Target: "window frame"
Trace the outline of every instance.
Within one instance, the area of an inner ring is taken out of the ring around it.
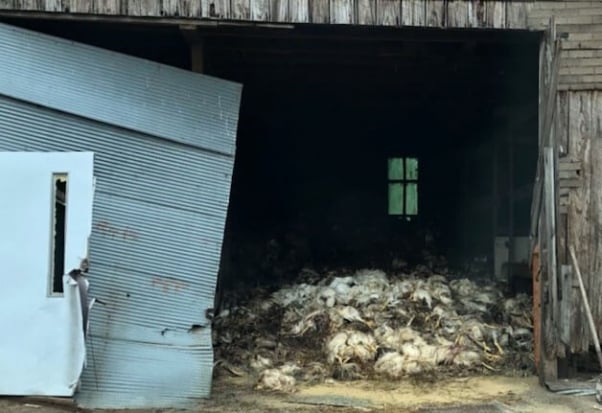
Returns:
[[[387,158],[387,214],[392,217],[411,219],[417,216],[419,212],[418,207],[418,198],[419,168],[419,161],[418,157],[410,156],[391,156]],[[391,213],[391,184],[401,184],[402,192],[402,213]],[[412,214],[408,214],[408,187],[412,184],[416,185],[416,212]],[[391,160],[402,160],[402,172],[403,178],[391,178]],[[408,160],[416,161],[416,178],[410,179],[408,177]]]

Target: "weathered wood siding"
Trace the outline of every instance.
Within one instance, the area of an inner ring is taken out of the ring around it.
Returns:
[[[78,13],[101,15],[112,15],[191,18],[212,18],[228,20],[243,20],[263,22],[289,22],[341,24],[445,27],[477,27],[527,29],[529,9],[536,1],[522,0],[323,0],[0,0],[0,10]]]
[[[602,2],[598,1],[538,1],[530,6],[528,13],[528,27],[534,29],[543,29],[549,25],[550,20],[553,16],[557,34],[563,38],[562,47],[562,57],[559,84],[559,90],[586,90],[602,88]]]
[[[561,212],[565,213],[560,216],[567,220],[567,234],[560,234],[559,253],[566,254],[566,250],[571,244],[575,248],[593,314],[597,324],[598,334],[602,333],[602,181],[602,91],[568,91],[560,92],[558,98],[558,111],[556,121],[556,139],[562,151],[558,169]],[[568,324],[567,329],[570,351],[576,353],[588,350],[591,340],[577,283],[574,276],[568,278],[568,285],[564,289],[570,302],[563,306],[568,310],[565,319]]]
[[[585,90],[602,88],[602,1],[550,0],[543,1],[537,0],[0,0],[0,11],[14,11],[72,13],[92,15],[197,19],[213,19],[281,23],[342,24],[458,28],[545,29],[553,17],[558,33],[563,36],[563,56],[559,81],[559,90]]]

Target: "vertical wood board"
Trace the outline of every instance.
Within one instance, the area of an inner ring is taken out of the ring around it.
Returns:
[[[483,0],[468,0],[468,26],[477,28],[480,27],[487,27],[487,18],[486,5],[487,3]]]
[[[120,0],[95,0],[94,5],[94,13],[100,14],[111,15],[115,15],[119,13],[120,7]]]
[[[583,164],[582,169],[583,188],[569,192],[568,221],[569,222],[568,235],[569,244],[574,246],[584,278],[585,286],[589,287],[591,263],[590,257],[592,232],[592,224],[586,221],[590,215],[591,194],[589,188],[591,181],[591,171],[592,103],[591,92],[570,92],[569,115],[569,153],[571,159],[582,160]],[[571,351],[579,353],[589,348],[589,334],[581,306],[576,304],[571,322]],[[580,299],[572,302],[580,303]],[[574,294],[574,299],[579,297]]]
[[[227,19],[231,18],[231,5],[230,0],[202,0],[201,7],[202,16],[208,18],[214,18]]]
[[[354,15],[354,7],[353,0],[330,0],[330,22],[333,24],[352,24]]]
[[[330,0],[309,0],[310,4],[310,23],[324,24],[330,22]]]
[[[433,0],[426,3],[426,22],[429,27],[444,27],[446,23],[445,20],[445,0]]]
[[[232,18],[236,20],[250,20],[250,0],[231,0],[232,8]]]
[[[556,133],[559,152],[559,156],[563,157],[568,155],[569,127],[569,106],[570,102],[568,98],[569,92],[563,91],[558,93],[556,121]]]
[[[447,25],[448,27],[461,28],[468,26],[468,17],[469,13],[468,6],[469,2],[462,0],[448,0],[447,7],[447,12],[448,20]]]
[[[202,0],[162,0],[162,6],[161,15],[167,16],[186,17],[202,17]]]
[[[278,22],[290,22],[289,4],[289,0],[271,0],[271,12],[272,20]]]
[[[504,28],[505,26],[506,2],[501,0],[494,0],[486,2],[486,21],[488,27],[497,28]]]
[[[251,20],[256,21],[267,21],[271,18],[269,13],[271,8],[270,0],[250,0],[250,12]]]
[[[308,23],[309,21],[309,0],[289,0],[289,12],[291,22]]]
[[[515,29],[526,29],[528,26],[528,9],[529,5],[526,1],[522,0],[512,0],[507,2],[506,7],[506,24],[508,28]]]
[[[127,9],[129,14],[133,16],[160,16],[161,5],[159,1],[153,0],[121,0],[123,1],[127,1]]]
[[[364,25],[373,25],[377,24],[376,15],[376,0],[357,0],[357,24]]]
[[[385,26],[397,26],[401,25],[401,5],[400,0],[377,0],[376,12],[377,14],[377,24]]]
[[[45,0],[44,5],[44,11],[51,12],[57,12],[62,11],[62,4],[61,0]],[[4,1],[0,0],[0,9],[4,7],[3,6]],[[96,9],[94,11],[96,14]]]

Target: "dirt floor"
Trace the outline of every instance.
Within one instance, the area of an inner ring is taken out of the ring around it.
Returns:
[[[195,411],[213,413],[237,413],[284,412],[307,413],[327,412],[332,413],[364,412],[405,413],[541,413],[602,412],[602,406],[597,404],[593,396],[561,396],[550,392],[539,386],[536,378],[494,377],[475,377],[477,378],[453,379],[426,385],[417,385],[404,382],[389,383],[375,382],[334,382],[313,386],[303,386],[295,393],[286,395],[263,393],[252,390],[252,382],[245,379],[222,379],[215,382],[212,400],[200,403]],[[68,400],[22,398],[0,398],[0,413],[59,413],[80,411]],[[155,409],[140,411],[146,413],[172,413],[176,411]]]

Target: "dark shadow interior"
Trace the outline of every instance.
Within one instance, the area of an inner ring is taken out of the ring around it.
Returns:
[[[205,73],[244,84],[234,174],[222,265],[222,284],[228,289],[237,284],[278,284],[295,276],[301,267],[391,267],[397,258],[418,264],[424,260],[424,248],[445,256],[454,268],[481,261],[484,273],[491,274],[495,235],[527,236],[529,231],[531,195],[537,158],[539,33],[477,30],[414,30],[300,26],[294,29],[268,29],[204,28]],[[188,45],[176,26],[162,28],[133,25],[14,20],[15,24],[183,68],[191,67]],[[418,158],[418,214],[409,218],[388,215],[387,159],[393,157]]]

